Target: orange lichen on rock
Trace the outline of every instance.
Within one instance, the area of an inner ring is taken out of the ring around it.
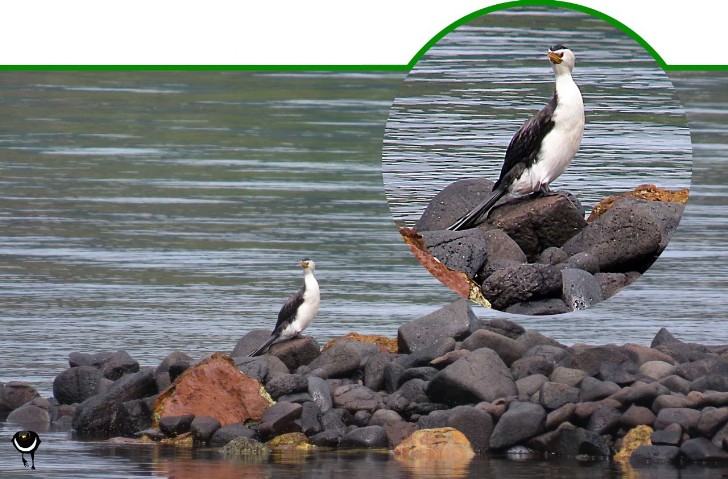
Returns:
[[[633,191],[610,197],[604,199],[593,208],[591,213],[586,222],[589,222],[600,216],[610,209],[615,203],[621,199],[630,197],[642,199],[650,201],[673,202],[675,203],[686,204],[689,194],[689,190],[685,189],[674,191],[667,190],[659,188],[655,185],[647,184],[639,186]]]
[[[616,462],[620,462],[624,463],[628,462],[633,452],[641,445],[651,445],[651,436],[653,429],[649,426],[643,424],[632,429],[626,434],[622,440],[622,446],[613,459]]]
[[[364,335],[355,332],[351,332],[340,338],[336,338],[332,339],[325,344],[322,351],[325,351],[331,347],[337,342],[341,340],[346,340],[371,343],[375,344],[383,351],[388,351],[396,354],[398,351],[397,339],[379,335]]]
[[[427,429],[419,430],[415,432],[410,436],[402,441],[394,450],[394,455],[398,458],[421,459],[425,458],[432,459],[445,459],[450,460],[465,459],[470,460],[475,454],[467,438],[463,433],[452,427],[442,427],[444,428]]]
[[[262,414],[272,403],[270,397],[265,394],[260,382],[247,376],[237,369],[232,359],[220,353],[216,353],[196,365],[191,367],[177,377],[173,384],[160,394],[154,405],[154,426],[158,426],[158,421],[161,417],[185,415],[190,414],[215,417],[223,426],[230,424],[244,422],[250,419],[259,420]]]

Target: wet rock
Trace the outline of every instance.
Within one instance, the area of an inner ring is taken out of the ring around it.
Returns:
[[[601,288],[599,283],[592,274],[581,269],[569,268],[561,270],[562,280],[562,291],[561,298],[567,306],[572,310],[578,310],[588,308],[604,299]],[[586,255],[589,253],[582,253]]]
[[[264,441],[280,435],[293,432],[301,432],[301,427],[296,421],[301,415],[303,407],[299,404],[287,402],[278,402],[264,411],[260,420],[255,428],[259,435]]]
[[[581,428],[560,428],[555,447],[556,454],[563,456],[573,456],[586,455],[596,457],[609,457],[611,452],[610,448],[604,438],[598,434]]]
[[[317,376],[324,379],[344,377],[359,369],[362,363],[362,359],[359,348],[355,342],[349,341],[344,342],[338,342],[324,352],[309,364],[313,375]]]
[[[470,322],[475,316],[466,299],[461,299],[423,317],[403,324],[398,328],[398,348],[401,353],[410,353],[425,348],[442,338],[453,338],[459,341],[468,335]]]
[[[246,436],[240,436],[229,441],[221,450],[222,454],[228,457],[237,458],[248,460],[264,461],[270,454],[270,448],[266,445]]]
[[[118,434],[123,428],[120,411],[121,405],[125,402],[150,396],[157,392],[152,368],[145,368],[136,373],[129,374],[118,380],[103,393],[91,397],[82,402],[76,409],[73,420],[73,428],[80,432],[87,432],[107,434]]]
[[[492,402],[500,397],[508,397],[517,395],[516,385],[509,370],[497,354],[493,350],[482,348],[472,352],[467,356],[444,368],[428,385],[427,394],[433,401],[454,404],[484,401]]]
[[[634,466],[656,464],[675,463],[678,461],[680,453],[680,448],[669,445],[641,445],[634,451],[629,460],[630,464]]]
[[[546,410],[555,410],[567,403],[576,403],[579,399],[579,389],[575,387],[560,383],[552,382],[545,382],[539,390],[539,402]]]
[[[220,422],[215,418],[208,416],[196,416],[193,420],[190,426],[190,430],[195,444],[203,445],[207,445],[216,431],[221,427]]]
[[[308,376],[307,378],[308,392],[312,400],[318,407],[322,413],[332,408],[333,406],[333,401],[329,385],[325,380],[315,376]]]
[[[394,453],[395,457],[403,459],[441,459],[450,461],[469,460],[475,455],[469,442],[465,435],[459,431],[453,428],[437,428],[417,431],[403,441],[395,448]]]
[[[189,368],[177,378],[171,387],[160,394],[154,407],[157,417],[191,414],[203,416],[208,415],[215,417],[222,425],[244,422],[249,419],[258,420],[271,403],[258,381],[242,374],[235,366],[231,358],[216,353],[194,366]]]
[[[337,448],[343,436],[343,434],[336,430],[325,430],[312,436],[309,439],[310,444],[319,447]]]
[[[561,247],[567,240],[586,227],[583,208],[575,197],[562,193],[556,194],[535,199],[526,198],[506,204],[491,211],[488,219],[488,223],[495,225],[504,231],[517,242],[530,261],[535,261],[546,248],[554,246]]]
[[[0,384],[0,415],[6,414],[18,408],[39,396],[37,390],[32,386],[26,383],[18,381],[11,381],[4,385]]]
[[[490,197],[493,182],[484,178],[458,180],[448,185],[433,198],[414,227],[418,232],[444,230],[482,201]]]
[[[79,366],[65,370],[54,379],[53,386],[53,396],[62,404],[68,404],[79,403],[98,393],[101,380],[104,376],[98,369],[91,366]]]
[[[473,351],[485,347],[494,350],[509,368],[513,362],[521,358],[525,351],[525,345],[515,340],[488,330],[480,329],[474,332],[462,342],[462,348]]]
[[[624,413],[621,418],[621,425],[630,429],[640,425],[644,425],[653,426],[656,416],[650,409],[641,406],[631,405]]]
[[[512,305],[521,302],[545,298],[559,294],[562,286],[561,272],[554,266],[533,263],[508,267],[497,271],[488,277],[482,284],[483,295],[489,300],[495,309],[503,310]]]
[[[383,403],[380,395],[366,387],[362,385],[353,384],[336,387],[333,392],[333,403],[335,407],[345,409],[351,412],[355,412],[361,410],[372,412],[383,407]]]
[[[181,351],[173,351],[164,358],[155,371],[155,377],[159,376],[162,373],[168,373],[170,381],[174,381],[179,375],[191,366],[194,361],[193,358]]]
[[[388,439],[389,446],[390,450],[395,448],[407,438],[417,431],[417,425],[413,423],[404,421],[397,421],[383,426]]]
[[[339,444],[340,448],[388,448],[388,440],[387,435],[383,427],[374,425],[376,426],[367,426],[355,429],[343,436]]]
[[[706,438],[700,437],[696,438],[690,439],[682,443],[680,450],[687,459],[694,462],[715,462],[724,463],[728,462],[728,452],[716,446],[709,440]]]
[[[13,423],[21,425],[24,427],[43,429],[47,428],[51,422],[51,418],[50,405],[47,399],[37,397],[24,404],[11,412],[6,419],[8,423]]]
[[[294,371],[300,366],[309,364],[321,354],[319,345],[315,339],[311,337],[300,337],[294,339],[282,341],[275,343],[269,348],[268,353],[279,358],[286,366],[290,371]]]
[[[535,262],[542,264],[556,265],[565,262],[569,259],[569,255],[560,248],[558,247],[548,247],[542,251],[538,258]]]
[[[175,437],[190,431],[190,428],[195,416],[191,414],[165,417],[159,419],[158,423],[160,431],[168,437]]]
[[[270,380],[265,387],[267,391],[274,400],[276,400],[282,396],[307,391],[309,382],[306,376],[298,374],[288,374],[279,376]]]
[[[511,403],[508,409],[500,418],[493,430],[490,441],[490,447],[493,449],[501,449],[513,445],[530,438],[538,435],[544,431],[546,415],[546,413],[540,405],[528,402],[518,402],[516,401]]]
[[[670,424],[675,423],[680,425],[683,429],[688,431],[694,429],[697,425],[700,415],[700,411],[688,408],[664,408],[658,412],[655,422],[655,429],[663,429]]]
[[[616,383],[609,381],[602,381],[587,375],[580,384],[580,401],[585,402],[601,400],[614,394],[621,389]]]
[[[245,437],[250,439],[254,439],[257,437],[257,433],[242,423],[236,423],[223,426],[216,430],[209,441],[209,447],[221,447],[227,444],[231,441],[239,437]]]
[[[681,441],[683,433],[682,427],[678,424],[670,424],[663,429],[653,431],[651,437],[651,442],[655,445],[659,445],[678,446]]]
[[[120,421],[122,425],[120,433],[130,435],[142,430],[150,428],[153,422],[153,407],[156,397],[152,396],[146,398],[130,400],[122,403],[119,411],[120,417]]]
[[[569,255],[581,252],[587,252],[599,258],[599,271],[610,272],[645,271],[654,261],[659,253],[661,241],[661,222],[651,212],[647,201],[634,199],[624,199],[616,204],[608,211],[594,220],[586,227],[566,242],[562,247]]]

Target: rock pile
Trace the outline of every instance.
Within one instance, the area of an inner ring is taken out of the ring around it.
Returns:
[[[487,219],[477,228],[453,232],[445,229],[489,194],[493,182],[483,179],[457,181],[444,189],[431,201],[415,227],[427,252],[451,270],[462,272],[481,289],[483,295],[495,309],[514,313],[535,315],[556,314],[586,308],[615,294],[646,271],[665,248],[682,215],[687,195],[669,194],[650,185],[644,185],[627,195],[609,198],[595,208],[598,213],[585,220],[585,211],[577,199],[566,192],[535,199],[525,198],[511,199],[493,209]]]
[[[276,344],[263,356],[250,358],[245,355],[259,344],[262,332],[252,331],[238,341],[233,358],[217,353],[196,363],[181,352],[173,352],[156,368],[142,368],[125,359],[126,371],[112,381],[108,376],[115,369],[77,363],[72,353],[71,368],[59,374],[54,384],[56,399],[41,399],[33,389],[16,381],[0,386],[0,405],[13,422],[64,422],[80,433],[135,436],[149,440],[204,446],[222,446],[237,438],[245,451],[262,451],[257,442],[298,444],[286,447],[395,448],[417,431],[436,430],[430,436],[410,438],[400,450],[400,455],[421,454],[411,449],[417,444],[438,444],[438,455],[451,449],[468,455],[462,444],[462,435],[477,454],[518,452],[551,453],[567,456],[611,456],[623,445],[625,435],[639,426],[645,438],[631,455],[631,462],[728,461],[728,346],[705,346],[681,341],[662,328],[649,347],[636,344],[566,345],[507,320],[480,320],[463,299],[399,327],[396,353],[376,343],[340,338],[322,352],[314,340],[306,337]],[[60,398],[80,399],[80,403],[59,405]],[[443,444],[447,436],[457,443]],[[120,352],[108,355],[127,358]]]

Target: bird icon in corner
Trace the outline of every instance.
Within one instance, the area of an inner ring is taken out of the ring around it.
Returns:
[[[31,457],[31,469],[35,469],[34,460],[34,454],[41,443],[41,439],[37,433],[33,431],[17,431],[12,438],[12,442],[17,451],[21,453],[22,460],[24,467],[30,466],[24,456],[25,453],[29,453]]]

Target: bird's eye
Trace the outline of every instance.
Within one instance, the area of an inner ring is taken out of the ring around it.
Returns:
[[[558,56],[562,58],[563,58],[564,53],[563,52],[559,52],[561,53],[558,53]]]

